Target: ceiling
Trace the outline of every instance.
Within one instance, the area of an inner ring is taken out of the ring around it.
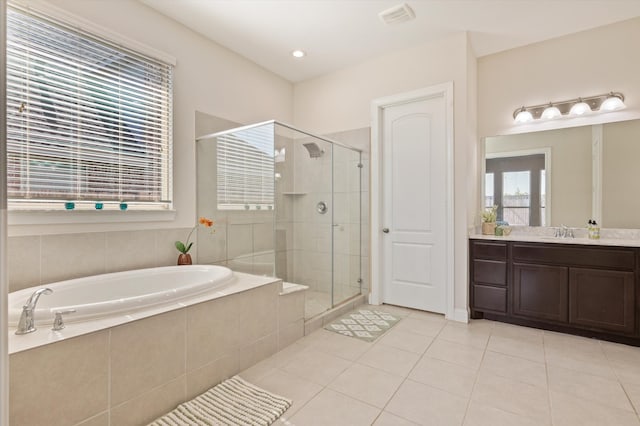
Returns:
[[[414,20],[389,27],[378,18],[378,12],[403,2],[398,0],[141,0],[145,4],[292,82],[299,82],[365,61],[369,58],[441,38],[462,31],[468,31],[473,50],[478,57],[556,37],[640,16],[640,0],[406,0],[417,16]],[[296,48],[308,52],[304,59],[295,59],[289,53]]]

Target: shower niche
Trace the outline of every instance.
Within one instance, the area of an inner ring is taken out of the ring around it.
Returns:
[[[226,121],[207,116],[196,120],[198,138],[196,144],[198,215],[214,218],[216,231],[212,237],[203,229],[198,229],[197,262],[224,264],[237,271],[278,277],[287,282],[306,285],[309,289],[306,294],[305,315],[307,319],[320,314],[362,293],[362,223],[363,201],[362,182],[363,160],[361,151],[338,141],[315,135],[276,121],[238,127]]]

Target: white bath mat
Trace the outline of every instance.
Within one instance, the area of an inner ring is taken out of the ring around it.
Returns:
[[[147,426],[193,426],[270,425],[282,415],[292,404],[291,400],[269,392],[247,382],[238,376],[234,376],[207,391],[194,399],[179,405],[176,409],[151,423]]]
[[[397,323],[401,319],[384,311],[372,310],[359,310],[348,314],[340,318],[325,326],[326,330],[332,331],[346,336],[353,337],[369,342],[373,341]]]

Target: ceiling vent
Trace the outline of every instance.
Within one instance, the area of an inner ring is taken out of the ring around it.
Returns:
[[[404,3],[395,6],[390,8],[383,11],[378,14],[379,18],[387,25],[393,25],[398,24],[409,21],[415,18],[415,13],[408,4]]]

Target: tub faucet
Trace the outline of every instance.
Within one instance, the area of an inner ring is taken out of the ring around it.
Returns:
[[[33,293],[26,302],[23,308],[15,335],[22,335],[36,331],[34,313],[39,298],[42,294],[49,295],[54,291],[49,288],[40,288]]]

